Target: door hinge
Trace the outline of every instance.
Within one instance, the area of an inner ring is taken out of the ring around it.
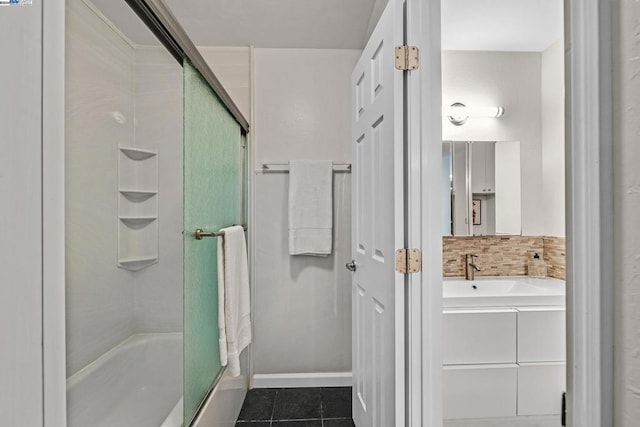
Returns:
[[[566,392],[562,392],[561,412],[561,426],[566,426],[567,408],[566,396]]]
[[[421,250],[413,248],[409,249],[403,248],[405,249],[398,249],[396,252],[396,271],[403,274],[414,273],[421,271]]]
[[[399,70],[406,71],[416,70],[419,66],[419,51],[418,47],[414,46],[410,46],[404,45],[395,48],[395,68]]]

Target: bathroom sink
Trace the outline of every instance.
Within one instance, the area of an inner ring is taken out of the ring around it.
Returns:
[[[565,281],[548,277],[542,279],[525,276],[517,277],[483,277],[470,281],[458,278],[444,278],[443,283],[443,307],[503,307],[526,306],[565,306]]]

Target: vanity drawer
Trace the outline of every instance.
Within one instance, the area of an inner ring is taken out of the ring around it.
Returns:
[[[562,392],[566,390],[566,363],[547,363],[545,364],[520,364],[518,370],[518,407],[517,411],[519,416],[528,415],[553,415],[561,413],[561,400]]]
[[[516,363],[516,321],[517,311],[512,309],[476,309],[472,310],[443,310],[443,364],[448,365],[460,365],[492,363]]]
[[[511,417],[516,416],[517,402],[517,365],[513,364],[505,365],[479,365],[445,366],[443,370],[443,415],[445,419],[491,418],[498,417]]]
[[[543,362],[564,362],[566,358],[566,310],[562,307],[518,308],[518,363]]]

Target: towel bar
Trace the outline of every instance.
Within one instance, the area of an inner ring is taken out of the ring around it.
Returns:
[[[204,232],[203,229],[196,229],[194,233],[194,236],[196,240],[201,240],[205,237],[219,237],[224,236],[225,232],[221,230],[216,232]],[[242,228],[246,231],[248,228],[245,224]]]
[[[279,162],[281,163],[262,163],[262,172],[272,172],[289,173],[289,163]],[[351,172],[352,163],[337,163],[333,162],[333,172]]]

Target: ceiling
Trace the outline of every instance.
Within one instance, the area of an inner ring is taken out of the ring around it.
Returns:
[[[382,11],[387,0],[164,0],[197,46],[248,46],[279,48],[310,48],[361,49]],[[443,49],[454,50],[541,51],[563,36],[563,0],[442,0],[442,37]],[[94,4],[136,44],[157,44],[157,40],[136,17],[123,0],[92,0]]]
[[[201,46],[248,46],[276,48],[316,48],[359,49],[363,46],[376,0],[172,0],[164,0],[195,44]],[[123,0],[92,0],[94,4],[128,36],[136,44],[158,44],[154,37],[133,14]]]
[[[563,37],[563,0],[442,0],[442,8],[443,30],[442,37],[443,49],[453,50],[533,51],[531,52],[541,52]]]

